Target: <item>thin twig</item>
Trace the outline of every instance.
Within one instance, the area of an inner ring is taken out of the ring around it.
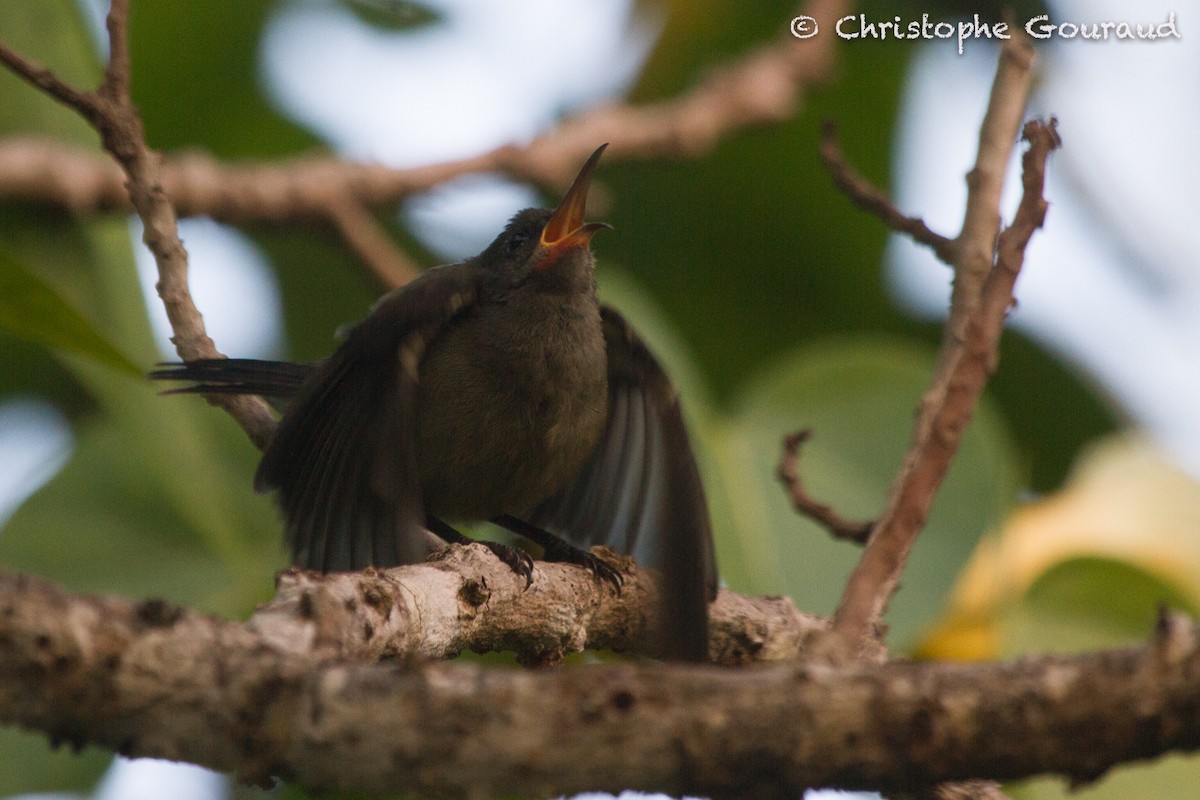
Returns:
[[[844,591],[834,619],[835,629],[856,645],[875,631],[897,586],[912,547],[925,524],[937,490],[947,470],[989,375],[995,370],[1000,332],[1013,299],[1012,290],[1021,263],[995,264],[1000,188],[1013,141],[1004,137],[1019,128],[1031,80],[1033,57],[1029,42],[1016,35],[1004,44],[980,141],[979,157],[969,179],[968,216],[956,245],[954,291],[935,373],[919,408],[912,439],[882,515]],[[1027,161],[1033,173],[1026,182],[1027,203],[1037,203],[1027,195],[1040,194],[1042,169]],[[1022,245],[1040,224],[1041,218],[1028,214],[1020,217]],[[1048,156],[1049,148],[1032,146],[1034,160]],[[980,254],[987,252],[987,262],[980,271]]]
[[[809,428],[785,436],[783,443],[783,451],[777,470],[777,476],[783,484],[796,511],[826,528],[832,536],[861,544],[866,542],[874,525],[874,521],[856,522],[847,520],[839,515],[831,506],[821,503],[810,496],[803,484],[798,467],[800,446],[813,435]]]
[[[128,0],[111,0],[110,9],[106,19],[106,24],[109,40],[109,62],[106,67],[102,84],[98,90],[98,94],[120,105],[130,105],[132,69],[128,38]]]
[[[0,42],[0,61],[16,75],[91,121],[97,112],[97,102],[93,95],[79,90],[62,80],[46,67],[17,53]]]
[[[1032,77],[1035,52],[1028,40],[1021,32],[1001,48],[999,65],[980,132],[976,163],[967,175],[968,193],[962,228],[957,240],[961,251],[954,262],[955,276],[951,300],[951,315],[947,322],[949,330],[959,337],[965,329],[966,323],[981,295],[982,285],[994,266],[994,250],[1001,223],[1000,202],[1006,173],[1013,147],[1021,127]]]
[[[887,195],[853,168],[842,153],[837,136],[837,125],[832,121],[826,121],[822,127],[821,152],[822,159],[837,188],[850,198],[853,203],[861,209],[877,216],[891,229],[906,234],[918,243],[930,247],[939,258],[948,264],[953,263],[955,255],[955,242],[931,230],[921,218],[906,216],[895,207]]]
[[[997,261],[999,266],[1009,271],[1018,271],[1023,261],[1025,249],[1034,231],[1041,225],[1047,211],[1047,204],[1041,192],[1045,179],[1045,171],[1048,153],[1062,146],[1062,141],[1057,131],[1057,120],[1052,117],[1046,125],[1035,121],[1027,122],[1023,129],[1022,138],[1031,145],[1023,156],[1022,178],[1024,191],[1012,225],[1000,234],[997,246]]]

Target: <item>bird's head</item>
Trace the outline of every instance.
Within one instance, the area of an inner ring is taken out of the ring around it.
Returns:
[[[589,249],[590,238],[598,231],[612,226],[602,222],[584,223],[584,215],[590,181],[600,157],[607,145],[601,145],[587,160],[556,209],[527,209],[518,213],[481,256],[482,263],[516,284],[534,281],[549,288],[556,286],[571,288],[581,279],[590,282],[595,260]]]

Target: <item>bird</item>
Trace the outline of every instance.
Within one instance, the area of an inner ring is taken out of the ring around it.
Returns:
[[[259,394],[283,401],[282,417],[254,475],[255,490],[277,492],[294,566],[325,572],[421,563],[436,542],[471,543],[454,525],[489,520],[543,547],[545,559],[580,564],[621,591],[621,573],[584,548],[605,544],[663,573],[661,651],[670,660],[707,660],[707,602],[716,594],[717,570],[707,501],[675,388],[650,349],[618,311],[598,302],[591,238],[609,224],[583,221],[590,181],[606,145],[590,155],[556,209],[521,210],[477,257],[432,268],[379,299],[366,317],[349,330],[331,356],[313,364],[217,357],[164,366],[149,374],[153,379],[190,382],[168,394]],[[530,584],[533,561],[519,548],[481,541]]]

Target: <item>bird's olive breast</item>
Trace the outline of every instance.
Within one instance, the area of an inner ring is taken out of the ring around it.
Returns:
[[[502,513],[522,514],[564,486],[583,464],[604,429],[607,411],[607,364],[598,308],[594,295],[530,294],[511,304],[479,304],[439,336],[422,360],[419,372],[417,458],[427,512],[452,519],[487,519]]]

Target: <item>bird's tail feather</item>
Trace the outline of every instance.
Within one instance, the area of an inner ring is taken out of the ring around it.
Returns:
[[[249,394],[280,398],[289,398],[294,396],[316,366],[310,364],[251,359],[232,359],[218,358],[197,360],[184,363],[163,364],[147,375],[152,380],[185,381],[192,384],[166,390],[163,394]]]

